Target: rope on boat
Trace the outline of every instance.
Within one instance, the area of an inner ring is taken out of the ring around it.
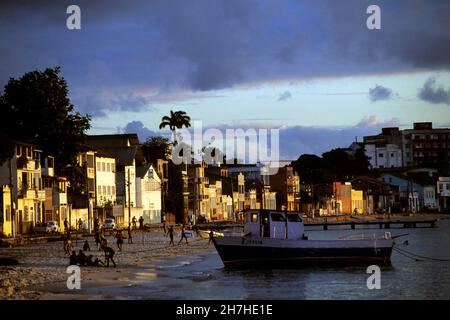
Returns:
[[[423,261],[417,258],[415,258],[406,254],[405,254],[398,250],[397,249],[396,247],[393,247],[393,251],[394,250],[399,254],[404,256],[415,261]]]
[[[434,261],[446,262],[450,262],[450,259],[444,259],[429,257],[413,253],[397,247],[394,247],[393,249],[400,254],[405,255],[405,256],[408,255],[412,256],[417,261],[421,261],[421,260],[417,258],[420,258],[427,260]]]

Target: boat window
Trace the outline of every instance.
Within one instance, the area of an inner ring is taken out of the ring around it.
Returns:
[[[302,222],[302,221],[299,215],[297,214],[288,214],[287,217],[288,221],[291,222]]]
[[[252,213],[251,218],[251,222],[256,223],[258,220],[258,214],[256,213]]]
[[[285,221],[285,219],[283,215],[279,213],[272,213],[271,216],[271,220],[277,222],[281,222]]]

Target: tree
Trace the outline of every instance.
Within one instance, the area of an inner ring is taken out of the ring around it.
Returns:
[[[166,160],[170,158],[171,152],[169,139],[164,137],[158,136],[150,137],[143,143],[141,148],[144,155],[148,163],[154,163],[157,159],[161,159]]]
[[[171,110],[169,116],[163,116],[160,123],[159,128],[160,129],[167,127],[172,131],[175,146],[177,143],[176,129],[180,129],[184,127],[188,128],[189,127],[191,126],[190,121],[191,120],[189,116],[187,116],[186,112],[182,111],[178,111],[174,112]]]
[[[37,144],[43,152],[43,156],[51,155],[55,157],[55,164],[57,173],[61,172],[69,164],[74,164],[76,155],[79,145],[83,143],[86,131],[90,128],[91,116],[83,115],[76,111],[68,96],[68,86],[66,80],[60,76],[60,67],[55,68],[48,68],[44,71],[34,71],[26,73],[19,79],[10,78],[4,89],[4,93],[0,98],[0,136],[9,140],[29,141]],[[11,147],[2,143],[1,149],[6,148],[11,152]]]

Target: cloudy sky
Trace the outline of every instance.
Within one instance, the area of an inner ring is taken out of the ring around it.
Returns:
[[[26,71],[61,65],[63,75],[69,83],[72,102],[80,112],[93,115],[91,134],[138,132],[141,139],[162,133],[157,129],[161,118],[171,110],[185,110],[193,119],[202,120],[205,127],[224,128],[280,128],[282,158],[295,159],[302,153],[321,153],[333,147],[345,146],[364,135],[377,133],[382,126],[411,127],[414,121],[432,121],[435,127],[450,126],[450,2],[446,0],[367,1],[363,0],[321,1],[259,0],[112,1],[74,0],[69,1],[1,0],[0,7],[0,83],[2,88],[10,77],[18,77]],[[381,30],[370,30],[366,28],[367,7],[375,3],[381,7]],[[67,6],[76,3],[81,9],[81,30],[66,29]]]

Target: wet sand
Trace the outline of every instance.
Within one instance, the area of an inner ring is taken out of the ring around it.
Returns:
[[[64,253],[62,241],[8,248],[0,248],[0,256],[5,256],[17,259],[20,265],[15,266],[0,266],[0,299],[94,299],[97,297],[85,296],[83,290],[69,290],[66,283],[68,276],[66,269],[69,264],[69,256]],[[118,268],[108,267],[81,267],[81,288],[88,288],[121,285],[131,285],[130,282],[139,274],[139,270],[146,269],[158,262],[205,252],[215,251],[212,244],[208,245],[208,240],[199,237],[188,238],[189,246],[184,241],[178,246],[179,232],[174,237],[175,246],[169,246],[169,238],[164,236],[160,229],[143,233],[135,232],[133,236],[133,244],[128,244],[125,238],[122,251],[118,250],[115,239],[111,236],[107,236],[108,243],[116,252],[114,258]],[[92,251],[86,253],[105,261],[103,252],[97,250],[93,237],[74,240],[74,250],[78,253],[87,238]],[[111,295],[110,299],[119,298]]]

